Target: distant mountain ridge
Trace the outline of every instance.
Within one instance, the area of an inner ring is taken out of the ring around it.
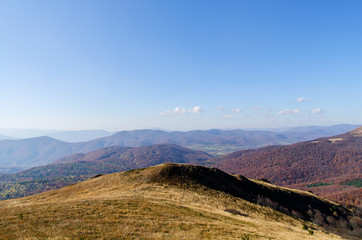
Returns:
[[[323,126],[321,127],[316,126],[292,128],[280,132],[256,130],[243,130],[239,129],[233,130],[221,130],[217,129],[205,130],[196,130],[184,132],[176,131],[146,130],[121,131],[109,137],[94,140],[89,142],[103,143],[105,146],[110,145],[133,146],[131,147],[163,143],[171,143],[186,146],[201,144],[210,145],[232,145],[241,147],[246,146],[253,148],[260,146],[275,144],[287,144],[310,140],[320,137],[326,137],[347,132],[352,130],[360,125],[346,125]]]
[[[13,167],[26,168],[43,165],[72,153],[80,151],[85,144],[83,143],[77,143],[75,144],[63,142],[49,137],[39,137],[35,138],[16,140],[4,140],[0,141],[0,166],[5,167]]]
[[[87,142],[71,143],[61,141],[47,137],[40,137],[28,139],[14,140],[4,140],[0,141],[0,169],[21,168],[25,169],[50,163],[60,158],[76,153],[84,153],[110,146],[119,146],[136,147],[155,144],[162,144],[167,143],[176,144],[196,150],[202,150],[214,155],[220,155],[244,149],[262,147],[262,146],[280,144],[288,144],[311,139],[310,136],[314,137],[317,135],[326,136],[328,127],[322,127],[323,130],[317,127],[307,127],[306,129],[298,131],[296,134],[296,130],[280,132],[233,130],[198,130],[186,132],[169,132],[158,130],[144,130],[122,131],[107,137],[95,139]],[[350,127],[353,125],[339,125],[330,127],[331,131],[336,131]],[[307,131],[308,133],[302,132]]]
[[[25,139],[30,138],[47,137],[51,137],[61,141],[74,143],[79,142],[84,142],[92,140],[98,138],[109,136],[116,132],[111,132],[103,130],[49,130],[27,129],[0,129],[0,135],[1,135],[5,135],[3,139],[0,136],[0,140],[9,139]]]
[[[0,135],[0,140],[5,140],[14,139],[16,138],[8,136],[2,135]]]

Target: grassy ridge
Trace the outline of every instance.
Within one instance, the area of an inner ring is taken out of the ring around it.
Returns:
[[[310,233],[302,228],[303,222],[274,211],[268,208],[259,206],[228,195],[215,192],[201,191],[197,193],[186,190],[180,190],[176,188],[160,186],[138,186],[137,192],[131,192],[124,191],[113,195],[101,194],[98,198],[80,199],[74,198],[65,202],[54,199],[49,202],[41,201],[35,204],[36,199],[27,201],[22,204],[12,205],[0,204],[0,226],[2,230],[0,234],[1,239],[42,239],[46,238],[55,239],[202,239],[241,239],[246,236],[252,239],[309,239]],[[341,239],[336,235],[324,233],[321,228],[311,223],[307,223],[309,227],[315,231],[314,235],[321,239]],[[242,211],[245,215],[235,215],[224,210],[232,208]]]
[[[302,220],[296,216],[292,217],[279,211],[273,210],[277,207],[274,203],[275,197],[270,196],[267,202],[267,195],[247,195],[250,199],[254,196],[257,201],[253,203],[242,198],[237,194],[251,194],[254,190],[248,189],[248,185],[262,184],[262,187],[284,191],[287,195],[310,196],[317,201],[322,201],[308,193],[293,191],[289,192],[285,189],[275,187],[266,183],[253,182],[243,178],[232,176],[217,170],[191,166],[163,164],[159,166],[96,177],[74,185],[24,198],[4,201],[0,201],[0,239],[164,239],[289,239],[311,239],[311,234],[317,239],[341,239],[340,237],[327,232],[316,224]],[[338,220],[342,220],[343,211],[331,203],[325,202],[339,217],[334,216]],[[317,205],[313,205],[313,217],[317,212],[324,213],[322,208],[317,211]],[[280,202],[280,206],[288,207],[284,203]],[[215,178],[208,178],[209,173]]]

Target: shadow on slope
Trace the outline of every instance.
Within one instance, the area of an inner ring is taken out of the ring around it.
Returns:
[[[156,166],[140,170],[135,170],[143,180],[150,182],[177,186],[183,188],[190,188],[196,190],[200,188],[221,191],[257,204],[263,205],[300,219],[312,222],[334,232],[341,234],[346,234],[357,237],[362,235],[361,228],[361,219],[357,213],[345,208],[342,206],[316,196],[311,193],[284,188],[269,184],[262,181],[256,181],[250,180],[240,175],[233,176],[215,168],[208,168],[200,166],[167,163]]]

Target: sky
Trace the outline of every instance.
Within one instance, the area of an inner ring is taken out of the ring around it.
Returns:
[[[255,128],[274,128],[311,125],[362,124],[362,0],[322,0],[239,0],[235,1],[193,0],[96,0],[75,0],[35,1],[2,0],[0,4],[0,128],[21,128],[69,130],[102,129],[113,131],[152,128],[175,130]]]

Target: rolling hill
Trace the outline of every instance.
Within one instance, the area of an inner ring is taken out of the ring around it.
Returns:
[[[166,162],[185,163],[201,163],[212,157],[204,152],[191,150],[177,145],[169,144],[159,144],[135,148],[118,146],[104,148],[87,153],[79,153],[60,159],[54,163],[43,166],[33,168],[17,173],[0,175],[0,200],[25,196],[65,186],[86,179],[95,175],[113,173],[127,170],[152,166]]]
[[[333,239],[341,239],[341,237],[329,232],[334,232],[348,239],[358,239],[361,235],[360,217],[350,210],[320,198],[310,193],[277,187],[261,181],[253,181],[241,176],[233,176],[219,170],[197,166],[167,163],[152,167],[96,177],[61,189],[50,191],[24,198],[4,201],[0,201],[0,238],[5,239],[143,239],[207,239],[211,238],[226,239]]]
[[[351,125],[338,125],[327,127],[307,127],[275,132],[269,131],[222,130],[200,130],[185,132],[169,132],[158,130],[146,130],[122,131],[107,137],[95,139],[87,142],[71,143],[61,141],[48,137],[40,137],[18,140],[4,140],[0,141],[0,170],[5,169],[3,173],[8,172],[12,169],[25,169],[50,163],[60,158],[77,153],[84,153],[111,146],[117,146],[138,147],[147,145],[169,143],[176,144],[196,150],[200,150],[205,151],[215,156],[219,156],[228,153],[244,149],[261,147],[266,145],[287,144],[313,139],[317,136],[321,137],[330,132],[337,132],[347,128],[351,128]],[[74,134],[99,134],[99,132],[86,132],[68,132],[74,139]],[[110,134],[106,133],[101,132],[101,134]]]
[[[90,162],[111,162],[120,165],[124,165],[126,169],[130,169],[146,167],[155,165],[166,162],[188,163],[193,162],[204,161],[212,157],[211,155],[201,151],[193,150],[173,144],[156,144],[135,148],[133,147],[125,147],[119,146],[109,147],[86,153],[81,153],[72,155],[58,160],[52,163],[52,165],[57,164],[83,162],[83,161]]]
[[[251,178],[264,178],[276,185],[297,187],[306,190],[310,190],[331,198],[334,200],[342,200],[357,205],[361,204],[361,197],[362,189],[351,184],[347,185],[348,181],[353,181],[360,182],[362,178],[362,126],[350,132],[332,137],[322,138],[310,141],[284,146],[273,146],[250,150],[236,152],[213,160],[213,165],[225,171],[235,174],[241,174]],[[340,187],[332,186],[337,184]],[[342,195],[337,194],[339,191]]]
[[[43,165],[51,162],[62,157],[78,152],[86,144],[82,143],[78,143],[74,144],[70,143],[62,142],[49,137],[40,137],[36,138],[33,138],[17,140],[4,140],[0,141],[0,167],[9,167],[28,168]]]
[[[61,141],[70,142],[80,142],[89,141],[98,138],[109,136],[115,133],[103,130],[67,130],[69,131],[63,130],[55,130],[47,129],[49,130],[33,129],[0,129],[0,135],[5,135],[7,138],[5,139],[25,139],[29,138],[48,137],[54,138]]]

